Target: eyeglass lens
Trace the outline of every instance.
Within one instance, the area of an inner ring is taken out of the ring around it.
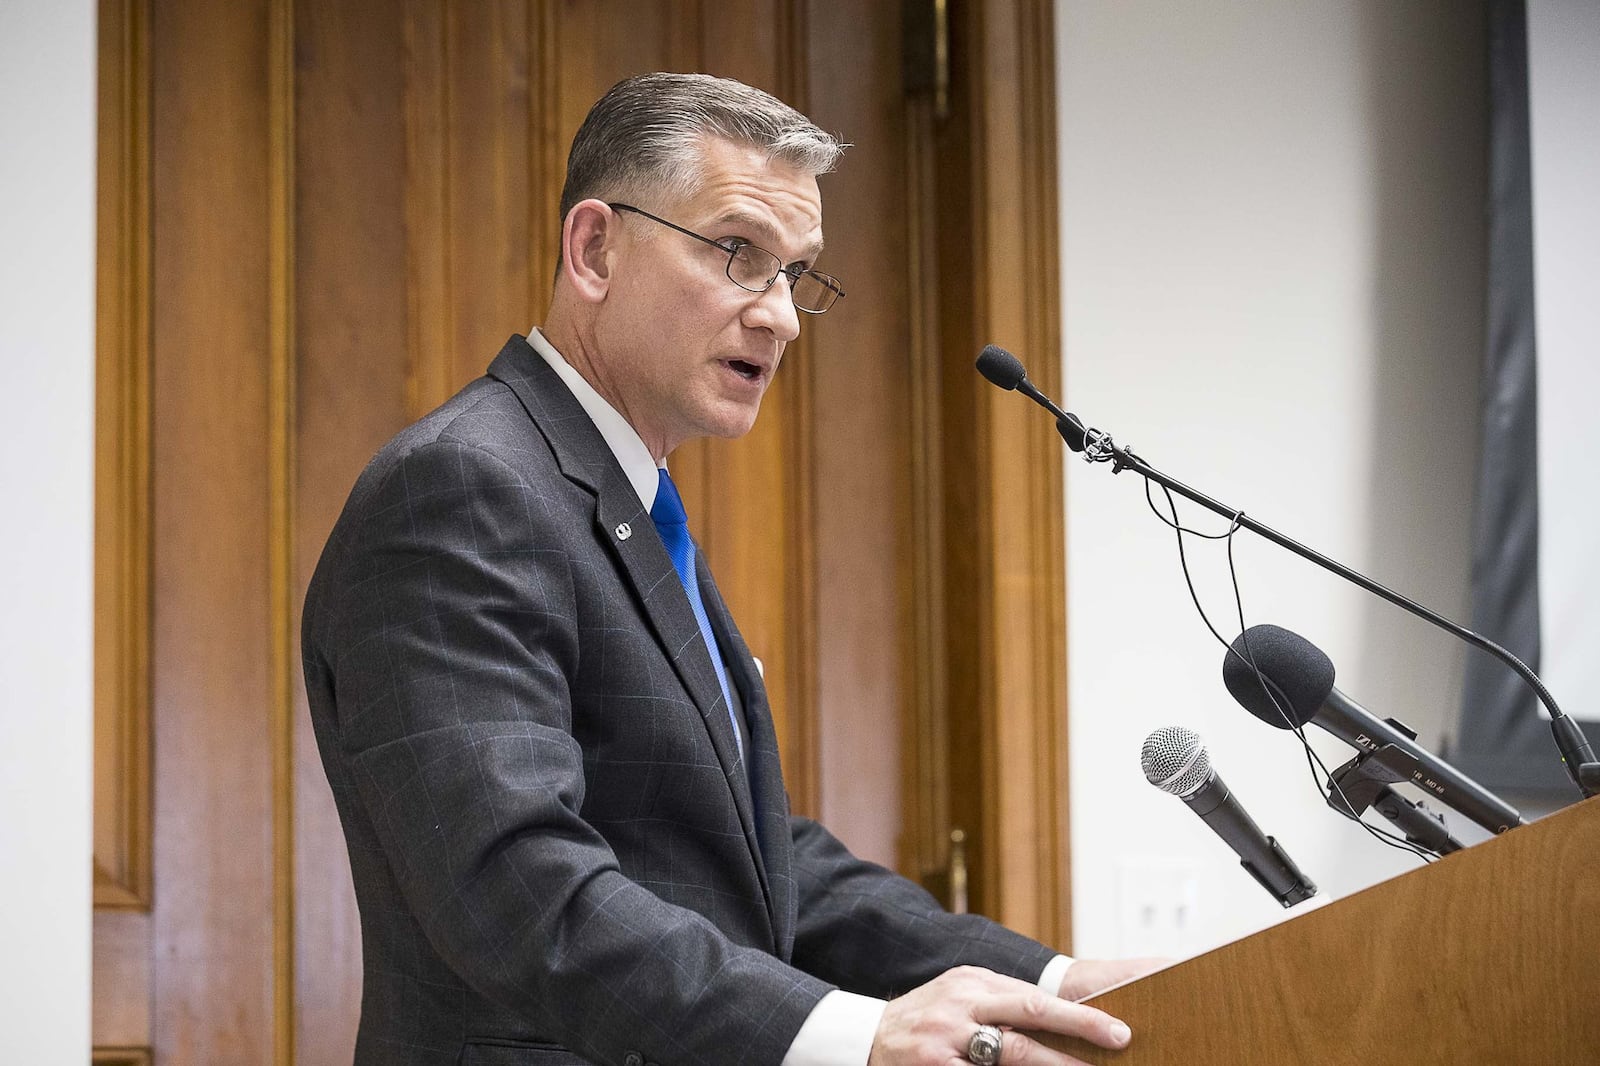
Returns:
[[[782,268],[782,262],[773,254],[753,245],[742,245],[729,257],[728,276],[738,285],[752,291],[761,292],[774,283]],[[828,309],[837,297],[837,291],[808,271],[793,280],[791,286],[791,297],[796,306],[804,310],[819,313]]]

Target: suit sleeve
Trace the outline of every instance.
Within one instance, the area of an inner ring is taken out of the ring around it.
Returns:
[[[614,1062],[635,1050],[660,1063],[777,1062],[827,985],[756,949],[733,944],[699,913],[670,904],[625,876],[605,839],[580,814],[586,796],[582,752],[572,733],[572,693],[579,655],[574,573],[595,560],[571,549],[592,532],[558,525],[544,496],[499,459],[472,445],[445,441],[420,446],[385,475],[363,504],[332,598],[338,603],[325,653],[334,679],[338,746],[356,795],[407,903],[435,950],[472,987],[587,1057]]]
[[[1033,983],[1057,952],[979,915],[951,915],[923,888],[881,866],[859,859],[818,823],[798,817],[792,819],[799,915],[794,954],[794,964],[847,990],[886,999],[902,994],[955,966],[976,965]]]

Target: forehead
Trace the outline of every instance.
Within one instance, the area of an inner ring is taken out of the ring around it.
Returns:
[[[817,181],[813,175],[785,161],[771,158],[761,149],[720,139],[706,140],[699,188],[684,207],[694,226],[714,228],[717,223],[740,226],[754,240],[786,257],[814,256],[822,247],[822,203]]]

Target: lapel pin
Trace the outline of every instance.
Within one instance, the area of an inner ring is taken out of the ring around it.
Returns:
[[[632,529],[629,523],[624,522],[618,525],[615,530],[615,534],[620,541],[627,541],[632,535]]]

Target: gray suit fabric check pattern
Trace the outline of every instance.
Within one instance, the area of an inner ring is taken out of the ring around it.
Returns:
[[[981,918],[947,916],[916,886],[854,857],[816,823],[789,817],[770,712],[753,660],[699,556],[700,593],[748,727],[746,775],[705,640],[650,518],[593,424],[564,385],[522,337],[512,337],[485,376],[390,442],[361,475],[326,547],[308,592],[303,625],[304,665],[313,726],[347,839],[362,927],[364,982],[357,1064],[777,1063],[819,998],[835,985],[880,996],[907,989],[961,962],[1033,979],[1052,953]]]

